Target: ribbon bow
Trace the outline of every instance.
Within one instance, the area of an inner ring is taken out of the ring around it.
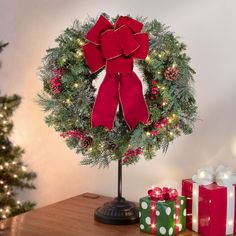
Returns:
[[[151,200],[155,201],[166,200],[172,200],[172,201],[177,199],[178,195],[178,194],[177,190],[172,188],[164,187],[162,189],[158,187],[154,187],[156,188],[153,188],[149,190],[148,189],[148,194],[151,199]]]
[[[101,126],[107,127],[110,131],[112,129],[118,104],[120,102],[122,109],[124,118],[130,129],[133,129],[140,122],[147,123],[148,119],[148,109],[143,95],[141,82],[137,76],[133,71],[133,62],[135,58],[144,60],[148,53],[148,34],[141,32],[143,25],[141,22],[126,16],[121,16],[116,20],[114,27],[102,14],[93,27],[88,32],[85,37],[88,42],[82,47],[86,62],[92,73],[94,73],[106,66],[106,75],[100,87],[93,107],[92,116],[92,127]]]
[[[201,185],[207,185],[216,182],[217,185],[222,186],[228,186],[232,185],[236,183],[236,176],[230,169],[226,167],[221,165],[222,166],[218,166],[214,171],[213,167],[205,167],[197,170],[197,173],[193,175],[192,180],[197,183]]]

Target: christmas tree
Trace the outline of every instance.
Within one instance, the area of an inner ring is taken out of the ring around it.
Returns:
[[[29,201],[21,203],[17,198],[17,191],[25,189],[34,189],[35,187],[31,181],[37,176],[34,172],[27,171],[27,167],[23,162],[21,157],[24,151],[21,147],[15,145],[9,140],[9,136],[13,128],[13,123],[10,119],[14,111],[19,105],[21,101],[21,97],[17,95],[11,96],[0,96],[0,220],[18,214],[25,212],[32,209],[35,205],[35,203]],[[0,53],[7,44],[2,44],[0,41]]]

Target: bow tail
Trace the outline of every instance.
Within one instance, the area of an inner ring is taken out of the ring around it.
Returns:
[[[119,94],[120,100],[122,107],[124,118],[126,122],[131,129],[134,129],[139,122],[141,122],[145,124],[148,122],[149,115],[147,105],[144,98],[142,88],[142,84],[137,75],[133,72],[132,73],[126,74],[122,74],[120,80]]]
[[[119,100],[118,88],[119,86],[119,81],[116,79],[114,74],[106,74],[104,79],[101,85],[100,86],[96,99],[93,107],[91,120],[93,128],[98,126],[102,126],[106,127],[110,130],[112,130],[115,117],[118,104]]]

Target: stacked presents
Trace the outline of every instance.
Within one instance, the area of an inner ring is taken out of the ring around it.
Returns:
[[[196,174],[190,179],[186,179],[182,181],[182,196],[178,196],[177,190],[170,188],[153,188],[148,191],[148,196],[140,199],[140,230],[144,232],[156,235],[175,235],[183,231],[187,228],[205,236],[223,236],[225,235],[236,234],[236,177],[230,169],[220,166],[214,171],[211,167],[198,170]]]

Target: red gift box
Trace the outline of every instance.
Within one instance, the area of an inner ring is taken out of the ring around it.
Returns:
[[[221,236],[236,233],[236,185],[227,186],[227,187],[216,185],[218,184],[214,183],[207,185],[200,185],[194,182],[190,179],[182,180],[182,195],[187,198],[187,218],[186,220],[187,228],[206,236]]]

